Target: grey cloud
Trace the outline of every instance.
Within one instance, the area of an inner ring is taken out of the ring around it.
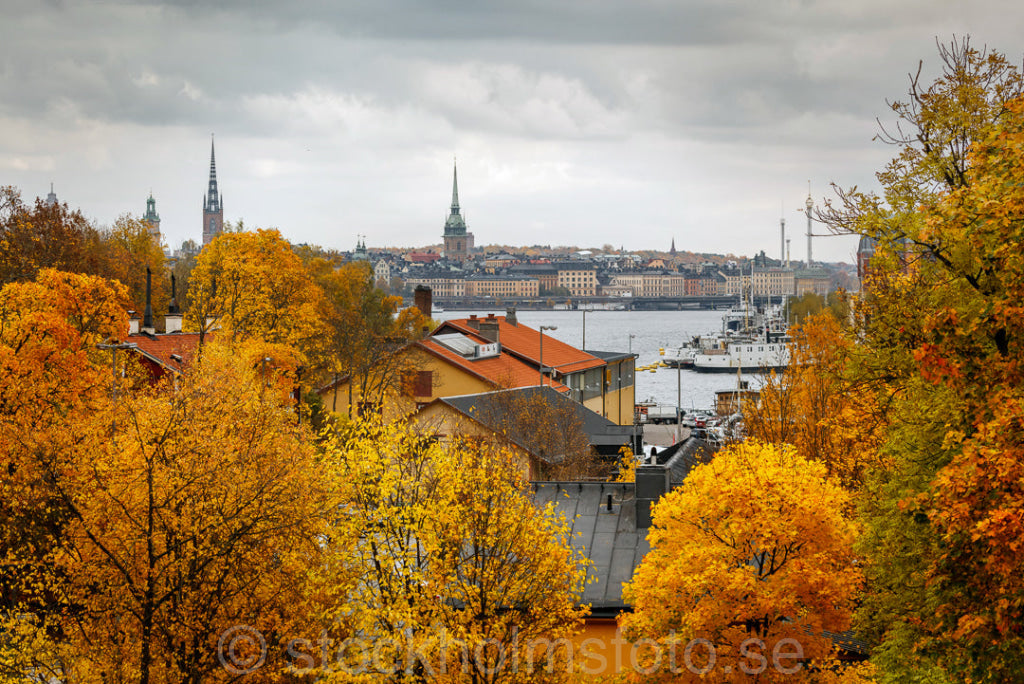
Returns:
[[[203,185],[208,134],[216,130],[229,214],[257,224],[278,225],[297,238],[347,248],[355,232],[373,232],[381,240],[416,245],[435,240],[445,210],[452,152],[465,159],[465,206],[479,241],[496,242],[502,233],[545,244],[560,229],[567,241],[667,243],[670,235],[723,252],[762,238],[753,226],[777,224],[778,205],[802,202],[810,177],[820,197],[828,181],[865,184],[891,151],[871,144],[875,116],[886,116],[884,100],[899,97],[918,58],[934,61],[934,37],[969,31],[999,50],[1020,54],[1018,27],[1024,10],[1011,0],[824,1],[666,0],[313,1],[293,4],[267,0],[120,2],[6,0],[0,38],[0,182],[40,188],[55,177],[81,196],[80,204],[105,222],[134,207],[153,185],[168,231],[186,238]]]

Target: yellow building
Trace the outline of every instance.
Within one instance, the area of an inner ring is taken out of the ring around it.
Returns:
[[[458,334],[481,337],[487,341],[500,344],[501,350],[530,367],[539,375],[542,365],[544,377],[569,388],[570,397],[601,416],[621,425],[632,424],[635,399],[634,370],[635,355],[627,353],[588,351],[578,349],[547,335],[541,340],[540,331],[520,323],[513,308],[504,316],[488,315],[485,319],[474,316],[464,319],[453,319],[441,324],[431,335]]]
[[[557,286],[568,289],[572,296],[596,296],[598,282],[596,275],[596,270],[591,264],[557,263]]]
[[[498,345],[478,336],[457,335],[453,336],[440,335],[429,337],[411,344],[396,352],[396,357],[369,378],[358,377],[352,382],[345,376],[321,388],[318,392],[325,408],[333,412],[355,417],[369,410],[383,411],[389,419],[408,415],[436,398],[481,393],[503,388],[521,387],[540,383],[538,371],[509,354],[503,353]],[[568,391],[564,384],[547,379],[546,383],[561,391]]]
[[[635,399],[634,376],[635,355],[615,352],[582,351],[547,335],[541,340],[540,331],[518,323],[513,309],[507,316],[470,317],[443,322],[427,337],[400,350],[367,377],[340,378],[318,390],[326,410],[351,416],[359,415],[369,410],[385,412],[388,417],[407,415],[436,398],[488,392],[496,389],[527,387],[542,384],[553,387],[597,414],[619,425],[632,425]]]
[[[623,447],[637,448],[634,443],[637,433],[633,426],[621,426],[601,417],[552,387],[532,386],[468,395],[439,398],[422,407],[412,418],[419,433],[432,435],[443,441],[456,437],[484,440],[509,447],[519,462],[523,475],[530,480],[548,479],[559,471],[559,467],[588,450],[587,458],[604,462],[610,469],[616,461]],[[577,437],[586,438],[586,442],[576,441]]]

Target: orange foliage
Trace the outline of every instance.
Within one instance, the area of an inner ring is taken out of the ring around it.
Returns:
[[[748,681],[755,671],[759,681],[796,681],[814,678],[808,666],[834,666],[831,640],[822,632],[847,630],[862,575],[852,549],[857,527],[847,516],[850,494],[828,477],[824,465],[798,456],[793,448],[749,441],[726,448],[711,463],[695,468],[680,487],[665,495],[654,509],[654,525],[648,534],[652,547],[624,591],[635,610],[621,619],[628,637],[653,639],[661,645],[662,661],[642,660],[643,675],[632,673],[632,681]],[[783,669],[773,664],[773,652],[790,652],[798,646],[806,660],[785,662]],[[684,660],[684,648],[697,639],[704,640],[690,652],[692,668]],[[675,664],[663,655],[676,651]]]

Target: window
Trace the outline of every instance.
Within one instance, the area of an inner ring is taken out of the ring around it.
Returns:
[[[417,371],[415,376],[414,391],[414,395],[418,397],[430,397],[432,394],[432,371]]]

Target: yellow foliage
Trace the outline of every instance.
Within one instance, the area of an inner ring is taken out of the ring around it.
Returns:
[[[336,641],[356,636],[366,645],[353,658],[377,647],[385,663],[396,664],[395,671],[377,674],[375,681],[403,681],[405,672],[439,681],[536,681],[525,666],[526,648],[516,652],[512,644],[526,644],[536,638],[566,638],[579,629],[585,609],[575,606],[586,573],[580,558],[568,543],[568,526],[551,508],[536,509],[512,457],[507,451],[469,440],[444,444],[415,435],[407,424],[363,421],[335,438],[326,458],[325,479],[332,483],[341,513],[330,527],[325,572],[312,576],[307,593],[315,598],[319,617]],[[338,661],[317,664],[316,673],[328,681],[361,681]],[[480,672],[491,669],[495,676],[480,680]]]
[[[233,341],[258,338],[267,342],[291,345],[305,354],[315,349],[324,333],[323,323],[319,315],[323,294],[287,241],[283,239],[277,230],[260,230],[253,232],[223,233],[201,251],[190,277],[189,299],[191,303],[185,319],[186,329],[209,332],[211,325],[219,325]]]
[[[271,643],[301,626],[305,617],[295,611],[301,579],[320,553],[316,541],[325,506],[318,480],[312,479],[313,453],[308,436],[297,427],[293,410],[277,391],[268,391],[268,378],[223,342],[213,342],[183,375],[151,388],[123,388],[114,402],[106,385],[85,410],[65,414],[64,423],[39,427],[37,434],[65,433],[59,454],[47,448],[5,451],[24,475],[18,482],[6,482],[0,545],[4,581],[15,600],[4,620],[16,623],[16,644],[0,649],[0,673],[19,677],[30,671],[49,672],[56,682],[178,682],[197,677],[209,682],[230,680],[217,639],[236,624],[259,629]],[[280,667],[281,652],[270,650],[265,668]],[[28,532],[13,525],[28,520]]]
[[[618,471],[614,482],[635,482],[637,463],[636,457],[628,446],[624,446],[619,450]]]

